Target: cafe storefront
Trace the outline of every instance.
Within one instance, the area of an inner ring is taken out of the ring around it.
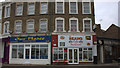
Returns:
[[[97,56],[97,49],[95,44],[93,43],[96,41],[94,35],[52,35],[52,60],[53,64],[73,64],[88,63],[93,63],[94,61],[94,56]]]
[[[10,55],[9,60],[9,64],[51,64],[51,59],[50,57],[51,51],[50,47],[51,49],[51,36],[26,36],[22,37],[10,37],[10,52],[9,57]]]

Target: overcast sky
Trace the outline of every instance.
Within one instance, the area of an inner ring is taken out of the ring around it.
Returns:
[[[115,24],[118,25],[118,1],[120,0],[94,0],[95,2],[95,23],[97,24],[101,24],[102,29],[106,30],[111,24]],[[5,0],[0,0],[0,1],[4,1]]]

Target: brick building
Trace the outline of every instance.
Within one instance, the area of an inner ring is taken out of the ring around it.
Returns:
[[[102,63],[112,63],[117,62],[120,58],[120,37],[119,33],[120,31],[120,27],[117,26],[113,24],[105,31],[101,29],[100,25],[97,25],[97,27],[95,31],[96,31],[97,40],[98,44],[97,43],[98,48],[97,46],[98,50],[97,48],[98,52],[98,59],[99,61],[97,62]]]
[[[2,49],[3,55],[1,58],[3,63],[16,64],[52,64],[50,63],[57,64],[61,63],[70,64],[89,63],[93,63],[95,60],[96,55],[97,57],[97,51],[95,41],[96,43],[96,38],[95,40],[96,35],[92,29],[94,24],[95,24],[94,19],[94,4],[95,3],[90,0],[88,0],[80,2],[76,0],[70,0],[66,3],[65,0],[56,0],[53,2],[47,2],[49,1],[43,2],[13,2],[11,3],[7,2],[2,4],[2,14],[1,21],[2,19],[1,25],[1,29]]]

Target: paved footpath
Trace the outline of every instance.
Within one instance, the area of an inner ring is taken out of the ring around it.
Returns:
[[[90,64],[92,65],[88,64],[85,64],[81,65],[83,64],[77,65],[13,65],[7,64],[9,65],[3,64],[3,67],[1,68],[120,68],[120,64]]]

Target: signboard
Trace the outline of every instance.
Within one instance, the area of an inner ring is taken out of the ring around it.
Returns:
[[[25,36],[23,37],[10,37],[10,42],[50,42],[51,41],[51,37],[49,36]]]
[[[92,40],[92,35],[89,35],[85,36],[87,35],[83,36],[69,35],[58,35],[58,46],[61,47],[75,47],[88,46],[92,46],[93,45]]]

